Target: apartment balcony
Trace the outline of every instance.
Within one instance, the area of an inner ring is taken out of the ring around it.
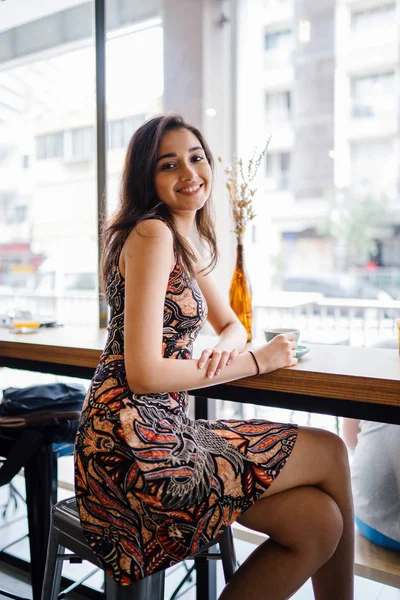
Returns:
[[[269,117],[267,117],[266,128],[266,137],[271,136],[268,152],[290,151],[293,147],[294,143],[294,129],[291,119],[284,120],[274,119],[273,114]]]
[[[394,136],[397,135],[399,130],[397,114],[395,109],[387,110],[379,110],[369,104],[355,103],[352,107],[352,112],[348,124],[348,139],[353,141]]]
[[[0,236],[1,244],[20,243],[29,243],[31,236],[31,223],[27,221],[20,223],[0,223]]]
[[[294,53],[294,48],[291,44],[286,47],[283,47],[266,50],[264,53],[264,69],[269,72],[274,71],[278,72],[283,69],[288,69],[293,65]]]
[[[354,170],[351,176],[351,189],[355,196],[359,198],[372,198],[379,199],[382,203],[382,216],[383,222],[389,217],[391,226],[396,226],[400,223],[399,200],[398,190],[399,184],[395,170],[382,163],[377,157],[375,169],[366,167],[364,172],[357,172]],[[378,172],[379,178],[375,177]]]
[[[292,22],[294,18],[294,0],[265,0],[264,17],[264,23],[267,25],[278,23],[287,22]]]
[[[290,89],[293,87],[294,77],[294,67],[290,60],[287,62],[274,62],[274,60],[269,54],[275,54],[273,51],[265,52],[263,82],[263,87],[265,91],[274,91],[274,89]]]
[[[20,194],[21,190],[21,181],[23,186],[25,184],[28,178],[26,170],[21,169],[21,167],[12,165],[13,166],[8,166],[0,167],[0,191],[5,190],[18,190]]]
[[[338,66],[343,66],[348,73],[353,74],[371,72],[396,66],[398,58],[398,34],[392,28],[388,28],[388,34],[386,37],[386,31],[384,37],[368,39],[364,36],[355,36],[349,44],[347,52],[340,52],[338,59]]]

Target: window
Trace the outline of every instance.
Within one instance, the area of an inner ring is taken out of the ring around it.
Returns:
[[[53,3],[46,7],[43,2],[30,3],[29,15],[25,9],[25,1],[15,0],[10,8],[8,2],[0,2],[0,66],[0,96],[6,103],[1,105],[0,130],[1,149],[6,149],[5,165],[10,166],[0,177],[0,234],[2,252],[7,258],[2,276],[11,288],[20,288],[29,293],[29,301],[23,296],[12,300],[14,309],[24,303],[37,316],[47,315],[67,324],[96,324],[98,320],[98,296],[95,289],[74,292],[74,299],[68,299],[64,286],[57,286],[58,302],[51,302],[49,298],[54,289],[50,280],[53,276],[38,272],[42,265],[52,262],[55,281],[59,279],[60,271],[79,272],[84,260],[86,272],[97,273],[97,211],[95,161],[88,161],[75,169],[68,166],[68,160],[94,156],[95,92],[95,70],[92,15],[94,2],[90,1],[78,6],[74,0]],[[34,286],[43,274],[42,285]],[[5,310],[5,299],[0,296],[0,301]]]
[[[272,92],[266,93],[266,118],[268,123],[272,123],[278,121],[285,121],[290,119],[291,115],[291,91],[280,91],[278,92]]]
[[[109,149],[126,149],[133,134],[136,130],[146,119],[147,115],[141,112],[140,114],[109,122],[108,126],[109,132],[109,141],[108,145]]]
[[[22,223],[27,219],[28,206],[19,202],[21,202],[16,191],[0,191],[0,221],[8,225]]]
[[[273,153],[267,154],[267,171],[268,187],[271,189],[286,190],[289,188],[290,172],[291,154],[288,152],[283,152],[281,153]]]
[[[397,25],[398,3],[393,0],[378,2],[345,2],[345,10],[338,13],[339,2],[324,3],[324,11],[318,10],[318,0],[311,0],[291,16],[282,14],[282,19],[266,4],[243,0],[243,19],[238,20],[237,78],[238,84],[237,147],[236,154],[246,160],[256,144],[260,147],[271,129],[272,137],[265,166],[255,186],[255,241],[247,234],[248,268],[258,306],[255,317],[255,336],[262,336],[262,326],[268,325],[267,308],[270,291],[282,292],[284,279],[291,272],[297,275],[306,272],[315,279],[340,273],[365,274],[373,260],[381,273],[379,289],[395,298],[400,298],[400,268],[394,252],[378,252],[377,248],[399,248],[400,228],[398,116],[400,104],[397,62],[400,34]],[[299,323],[314,335],[319,327],[336,329],[332,338],[342,335],[345,326],[348,343],[356,345],[372,344],[382,335],[393,335],[393,321],[375,314],[372,320],[363,308],[358,311],[366,336],[350,322],[349,310],[343,309],[343,321],[324,319],[320,325],[315,321]],[[312,24],[311,44],[301,44],[297,34],[300,19],[309,19]],[[350,14],[351,28],[342,27]],[[287,316],[281,310],[280,316],[282,327]],[[328,314],[334,314],[333,308],[328,308]],[[349,124],[349,119],[361,121]],[[286,60],[280,60],[282,51]]]
[[[372,118],[376,117],[380,114],[390,111],[394,111],[396,107],[395,82],[394,72],[387,72],[377,74],[353,78],[351,83],[352,103],[352,116],[357,119],[362,118]]]
[[[355,189],[367,194],[371,192],[376,193],[385,191],[385,187],[396,181],[397,176],[396,169],[396,159],[394,151],[394,145],[392,140],[383,140],[381,141],[357,143],[352,145],[351,152],[352,174],[352,184]]]
[[[84,128],[79,128],[71,130],[72,140],[72,159],[87,158],[91,158],[94,154],[94,127],[86,127]]]
[[[265,50],[269,51],[274,50],[283,51],[287,50],[291,50],[293,45],[293,35],[291,30],[287,28],[287,30],[268,32],[265,35]]]
[[[107,131],[108,163],[107,177],[108,203],[108,210],[113,212],[118,196],[121,170],[123,165],[124,153],[134,132],[147,119],[163,110],[164,75],[163,53],[163,30],[161,20],[157,14],[154,19],[146,21],[139,18],[134,27],[122,30],[121,35],[111,34],[107,40],[106,59],[106,70],[108,125]],[[145,4],[124,1],[128,6],[140,13]],[[120,66],[126,63],[127,57],[141,57],[129,63],[129,73],[124,73]],[[112,10],[115,3],[107,0],[108,9]]]
[[[0,165],[1,165],[5,166],[10,159],[12,155],[13,151],[12,147],[0,145]]]
[[[36,158],[39,160],[57,158],[62,158],[64,155],[64,132],[63,131],[39,136],[36,139]]]
[[[390,25],[395,22],[395,3],[388,3],[372,8],[360,11],[354,11],[352,14],[352,28],[354,32],[368,32],[379,27],[391,26]]]
[[[27,219],[28,211],[28,207],[25,205],[19,205],[15,206],[15,211],[14,215],[15,223],[24,223]]]
[[[14,220],[15,207],[18,197],[15,191],[4,190],[0,190],[0,221],[10,225]]]

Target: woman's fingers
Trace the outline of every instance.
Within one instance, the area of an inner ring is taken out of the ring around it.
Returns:
[[[214,348],[215,349],[205,349],[202,353],[198,362],[199,369],[204,367],[209,360],[207,367],[206,374],[207,377],[211,378],[215,375],[213,374],[220,375],[225,366],[231,364],[238,354],[238,350],[235,349],[231,351],[227,350],[218,349]]]
[[[235,349],[231,351],[228,359],[226,364],[228,365],[231,364],[238,354],[239,353],[237,349]]]
[[[199,368],[204,368],[213,351],[212,349],[204,349],[199,359],[198,364]]]
[[[209,366],[206,373],[207,377],[212,378],[217,371],[221,372],[222,369],[225,365],[228,359],[229,353],[230,352],[226,351],[214,350]]]

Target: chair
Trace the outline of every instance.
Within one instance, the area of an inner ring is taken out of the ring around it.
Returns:
[[[89,547],[82,531],[75,497],[58,502],[53,508],[42,594],[42,600],[57,600],[60,589],[63,559],[75,562],[88,561],[98,567],[103,568],[99,560]],[[161,571],[128,586],[121,587],[110,577],[106,574],[105,581],[105,595],[108,600],[164,600],[164,583],[165,571]],[[209,558],[221,558],[223,567],[225,582],[228,582],[233,575],[237,567],[232,532],[229,526],[227,530],[200,551],[191,557],[195,560],[203,560]],[[207,554],[208,549],[218,543],[220,547],[220,553]],[[84,581],[83,580],[72,585],[63,592],[63,596]],[[65,549],[69,550],[74,554],[65,554]],[[91,573],[84,578],[90,577]]]

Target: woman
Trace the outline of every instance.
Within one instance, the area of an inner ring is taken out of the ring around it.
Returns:
[[[76,492],[83,530],[91,546],[107,570],[123,586],[188,557],[235,521],[271,537],[253,552],[225,588],[220,599],[258,598],[278,599],[290,597],[311,575],[317,600],[353,599],[353,514],[346,449],[339,438],[328,432],[259,420],[191,421],[187,416],[187,391],[294,365],[296,344],[290,337],[279,336],[252,353],[245,350],[246,332],[226,302],[222,299],[210,274],[218,256],[210,210],[213,160],[202,134],[177,115],[157,116],[139,127],[129,143],[123,172],[120,207],[104,231],[103,275],[111,311],[108,340],[87,394],[76,444]],[[207,317],[219,337],[215,346],[203,352],[199,360],[192,360],[192,344]],[[188,237],[193,225],[210,248],[211,264],[206,264]]]

